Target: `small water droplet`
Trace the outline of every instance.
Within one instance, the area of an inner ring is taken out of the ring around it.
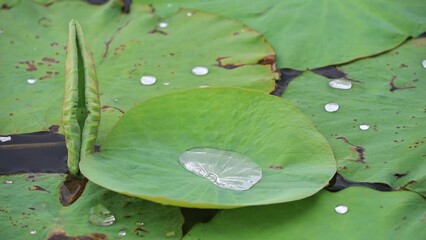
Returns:
[[[199,88],[209,88],[211,86],[206,85],[203,85],[199,86]]]
[[[118,102],[119,100],[120,99],[116,98],[115,97],[114,102]]]
[[[11,141],[11,136],[0,136],[0,141],[3,142]]]
[[[5,183],[8,184],[13,184],[13,181],[11,180],[6,180]]]
[[[360,126],[359,124],[359,129],[364,131],[368,130],[370,126],[367,124],[361,124]]]
[[[425,69],[426,67],[426,60],[423,60],[422,63],[422,65]]]
[[[352,84],[351,81],[344,79],[334,79],[329,82],[329,86],[336,89],[343,89],[345,90],[350,89],[352,88]]]
[[[109,226],[115,223],[115,216],[104,206],[101,204],[97,204],[90,209],[90,213],[89,222],[95,225],[100,226]]]
[[[166,22],[160,22],[159,25],[160,28],[164,28],[168,27],[168,23]]]
[[[37,231],[36,230],[32,230],[31,229],[30,234],[33,235],[37,234]]]
[[[167,86],[171,83],[167,82],[162,83],[166,86]]]
[[[334,112],[338,111],[339,107],[340,106],[336,103],[327,103],[325,106],[325,110],[328,112]]]
[[[186,151],[179,157],[179,161],[184,168],[197,175],[207,179],[215,185],[222,188],[240,191],[248,190],[262,178],[262,173],[261,168],[247,157],[239,153],[231,151],[212,148],[193,148]]]
[[[119,237],[123,237],[127,235],[127,234],[126,230],[123,229],[119,231],[118,234]]]
[[[152,76],[143,76],[140,78],[140,82],[144,85],[151,85],[155,84],[156,81],[156,77]]]
[[[191,18],[192,14],[191,12],[187,12],[186,14],[189,18],[190,16]]]
[[[340,205],[336,207],[335,210],[336,212],[340,214],[344,214],[348,212],[348,207],[343,205]]]
[[[144,226],[144,223],[142,222],[136,222],[136,226],[140,227]]]
[[[36,83],[37,80],[35,79],[27,79],[27,83],[32,84]]]
[[[198,75],[199,76],[208,74],[209,71],[208,68],[201,66],[197,66],[192,69],[192,73],[195,75]]]
[[[167,237],[171,237],[175,236],[176,232],[175,234],[175,231],[171,231],[169,232],[168,232],[164,235]]]

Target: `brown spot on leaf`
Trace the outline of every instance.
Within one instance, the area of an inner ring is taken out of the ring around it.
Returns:
[[[44,62],[53,63],[59,63],[60,61],[53,58],[45,57],[41,60]]]
[[[276,165],[272,165],[268,167],[271,169],[276,170],[282,170],[283,168],[283,166]]]
[[[352,146],[351,149],[354,152],[358,154],[358,159],[354,161],[356,162],[365,163],[365,149],[363,147],[359,146],[356,145],[349,142],[347,138],[343,137],[339,137],[336,139],[339,139]]]
[[[114,49],[114,55],[117,55],[124,51],[126,46],[123,44],[120,45],[120,46]]]
[[[238,65],[234,64],[225,64],[221,61],[230,57],[220,57],[216,58],[216,60],[217,64],[215,66],[221,67],[227,69],[234,69],[238,67],[242,66],[242,64]]]
[[[125,112],[119,108],[111,106],[105,105],[101,107],[101,111],[106,111],[110,109],[114,109],[124,114]]]
[[[21,61],[17,63],[24,65],[28,65],[27,66],[26,70],[29,71],[36,71],[37,69],[35,63],[35,61]]]
[[[400,68],[407,68],[409,66],[407,65],[403,63],[403,64],[400,65]]]
[[[408,175],[409,172],[405,172],[407,173],[394,173],[393,175],[395,178],[399,179]]]
[[[3,9],[8,10],[12,8],[13,7],[7,4],[8,3],[4,3],[1,5],[1,9]]]
[[[73,236],[67,236],[65,232],[61,231],[50,234],[47,239],[48,240],[109,240],[108,236],[104,234],[100,233],[94,233],[72,237]]]
[[[269,55],[261,59],[257,62],[257,64],[264,65],[270,65],[275,64],[276,60],[276,59],[275,55]]]
[[[415,88],[415,86],[408,86],[402,87],[398,87],[395,85],[395,81],[397,77],[395,76],[393,76],[389,83],[391,87],[390,90],[392,92],[396,91],[397,90],[403,90],[408,89]]]
[[[29,191],[41,191],[50,193],[51,192],[42,187],[37,185],[34,185],[28,188]]]
[[[103,58],[106,58],[108,55],[110,45],[118,34],[122,31],[122,29],[126,27],[130,22],[130,19],[126,21],[122,26],[118,27],[114,33],[108,41],[104,42],[105,46],[105,50],[103,56]]]
[[[57,46],[60,44],[56,42],[52,42],[51,45],[52,47]]]

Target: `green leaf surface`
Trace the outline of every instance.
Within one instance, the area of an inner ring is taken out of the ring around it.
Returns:
[[[198,11],[182,10],[166,19],[160,19],[148,5],[133,4],[131,14],[122,14],[119,1],[111,1],[103,5],[91,5],[84,1],[66,1],[56,2],[47,6],[26,1],[21,1],[11,8],[0,10],[0,53],[0,80],[2,84],[0,91],[1,134],[6,134],[41,131],[54,124],[59,125],[63,92],[65,49],[68,23],[71,19],[77,20],[85,30],[85,38],[93,53],[100,89],[102,116],[97,142],[100,143],[121,115],[138,103],[151,97],[179,90],[202,86],[235,86],[252,88],[267,92],[272,91],[277,74],[272,71],[275,62],[274,51],[261,35],[241,23],[211,14]],[[141,85],[140,78],[144,75],[154,75],[157,79],[156,84],[149,86]],[[194,66],[206,66],[210,72],[204,76],[195,76],[191,71]],[[168,26],[164,29],[159,26],[160,21],[168,22]],[[26,79],[37,79],[36,84],[28,84]]]
[[[228,208],[252,205],[259,205],[297,200],[312,195],[328,184],[336,169],[336,164],[330,146],[301,112],[280,98],[257,91],[234,88],[204,88],[174,93],[150,99],[126,113],[111,131],[99,152],[92,155],[80,162],[80,171],[92,181],[107,188],[124,194],[136,196],[161,203],[188,207],[207,208]],[[234,151],[247,157],[262,168],[263,178],[248,191],[236,191],[219,188],[206,179],[189,172],[180,165],[179,156],[187,150],[196,147],[207,147]]]
[[[209,223],[196,225],[183,239],[188,240],[195,239],[199,240],[218,239],[338,239],[404,239],[421,240],[426,236],[425,220],[426,212],[426,202],[422,197],[415,193],[403,191],[399,192],[380,192],[366,188],[352,187],[337,193],[323,191],[309,198],[297,202],[229,210],[225,210],[217,214]],[[338,214],[334,209],[341,205],[349,207],[346,214]]]
[[[347,1],[333,0],[326,0],[322,1],[312,0],[307,1],[293,0],[284,1],[280,0],[265,0],[248,3],[244,0],[235,1],[219,0],[212,1],[196,0],[173,1],[165,0],[142,0],[136,2],[152,3],[159,15],[165,17],[172,13],[180,7],[199,9],[215,13],[241,21],[251,27],[265,35],[266,39],[273,45],[277,53],[278,67],[283,68],[290,68],[303,70],[341,63],[383,52],[397,46],[410,36],[416,36],[426,31],[426,5],[423,0],[410,0],[406,1],[392,0],[351,0]]]
[[[100,119],[100,106],[98,88],[98,83],[91,53],[85,41],[81,27],[78,23],[72,20],[69,25],[69,29],[67,49],[66,72],[64,100],[62,110],[62,119],[66,141],[68,152],[68,169],[73,174],[78,174],[78,164],[81,158],[93,151]]]
[[[339,173],[350,180],[387,183],[394,187],[401,187],[410,189],[426,195],[426,163],[425,146],[426,136],[424,130],[426,126],[426,105],[424,99],[426,95],[426,69],[422,67],[422,62],[426,57],[426,38],[420,38],[409,41],[402,46],[388,53],[372,58],[362,60],[341,67],[352,81],[353,87],[349,90],[332,89],[327,85],[330,80],[310,72],[305,73],[291,82],[283,97],[297,106],[310,117],[317,127],[326,137],[332,146],[337,160]],[[329,102],[336,102],[341,106],[337,112],[329,113],[324,110],[324,105]],[[371,127],[365,132],[359,129],[360,124],[367,124]]]
[[[165,206],[115,193],[107,190],[89,182],[82,196],[71,206],[63,207],[59,202],[59,186],[66,176],[59,174],[23,174],[21,175],[0,176],[0,189],[1,193],[0,200],[0,219],[1,235],[3,239],[46,239],[55,234],[64,234],[70,237],[92,236],[96,233],[105,235],[110,239],[119,239],[118,233],[123,230],[127,233],[125,239],[162,239],[181,239],[183,219],[179,209],[175,207]],[[102,204],[114,214],[116,219],[115,223],[110,226],[95,226],[89,222],[90,208],[98,204]],[[105,238],[92,238],[96,240]],[[13,181],[9,184],[5,181]]]

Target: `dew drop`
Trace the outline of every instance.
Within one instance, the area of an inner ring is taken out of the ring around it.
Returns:
[[[325,110],[328,112],[334,112],[338,111],[339,107],[340,106],[336,103],[327,103],[325,106]]]
[[[186,14],[189,18],[190,16],[191,18],[192,14],[191,12],[187,12]]]
[[[208,68],[201,66],[197,66],[192,69],[192,73],[195,75],[198,75],[199,76],[208,74],[209,71]]]
[[[152,76],[143,76],[140,78],[140,82],[144,85],[151,85],[155,84],[156,81],[156,77]]]
[[[37,80],[35,79],[27,79],[27,83],[32,84],[36,83]]]
[[[359,124],[359,129],[364,131],[368,130],[370,126],[367,124],[361,124],[360,126]]]
[[[3,142],[11,141],[11,136],[0,136],[0,141]]]
[[[37,234],[37,231],[36,230],[32,230],[31,229],[30,234],[33,235]]]
[[[167,86],[171,83],[167,82],[162,83],[166,86]]]
[[[8,184],[13,184],[13,181],[11,180],[6,180],[5,183]]]
[[[422,65],[425,69],[426,67],[426,60],[423,60],[422,63]]]
[[[334,79],[329,82],[329,86],[332,88],[339,89],[343,89],[345,90],[350,89],[352,88],[352,84],[351,81],[344,79]]]
[[[116,98],[115,97],[114,102],[118,102],[119,100],[120,99]]]
[[[199,88],[209,88],[211,86],[206,85],[203,85],[199,86]]]
[[[343,205],[340,205],[336,207],[335,210],[336,212],[340,214],[344,214],[348,212],[348,207]]]
[[[171,237],[175,236],[176,232],[175,234],[175,231],[171,231],[169,232],[168,232],[164,235],[167,237]]]
[[[145,226],[144,225],[144,223],[142,222],[136,222],[136,226],[141,227]]]
[[[182,166],[189,171],[199,176],[206,178],[215,185],[221,188],[240,191],[248,190],[262,178],[262,173],[261,168],[247,157],[239,153],[231,151],[212,148],[191,148],[183,153],[179,158],[179,160]]]
[[[97,204],[90,209],[90,213],[89,222],[95,225],[100,226],[109,226],[115,223],[115,216],[104,206],[101,204]]]
[[[127,234],[126,230],[123,229],[119,231],[117,235],[120,237],[123,237],[127,235]]]
[[[159,25],[160,28],[164,28],[168,27],[168,23],[166,22],[160,22]]]

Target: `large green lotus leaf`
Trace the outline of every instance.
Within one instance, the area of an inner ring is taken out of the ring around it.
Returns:
[[[335,172],[336,164],[330,146],[301,112],[280,98],[257,91],[234,88],[204,88],[169,94],[150,99],[126,113],[111,131],[101,148],[100,152],[89,156],[80,162],[80,171],[92,181],[111,190],[166,204],[202,208],[227,208],[275,203],[296,200],[307,197],[317,192],[326,185]],[[245,191],[237,191],[219,188],[206,179],[189,172],[180,165],[179,158],[186,150],[197,147],[204,147],[222,149],[237,152],[247,157],[261,167],[263,176],[261,180],[250,189]]]
[[[322,239],[404,239],[421,240],[426,236],[425,220],[426,212],[426,201],[418,194],[406,191],[396,192],[380,192],[366,188],[352,187],[337,193],[323,191],[309,198],[296,202],[229,210],[225,210],[217,214],[209,223],[196,225],[183,239],[187,240],[194,239],[200,240],[217,239]],[[348,211],[344,214],[337,213],[335,209],[338,205],[348,207]]]
[[[409,36],[416,36],[426,31],[426,5],[423,0],[411,0],[407,1],[391,0],[352,0],[348,1],[332,0],[319,1],[315,0],[306,1],[294,0],[266,0],[248,3],[244,0],[235,1],[219,0],[212,1],[196,0],[170,1],[166,0],[141,0],[145,3],[152,3],[160,16],[167,16],[180,7],[199,9],[212,12],[239,20],[264,34],[276,50],[278,57],[278,64],[279,68],[310,69],[350,61],[358,58],[376,54],[395,47],[401,43]]]
[[[400,47],[386,54],[373,58],[361,60],[343,67],[349,78],[354,80],[352,89],[348,90],[333,89],[327,85],[330,80],[310,72],[305,73],[291,82],[283,98],[293,103],[309,116],[318,128],[326,137],[332,146],[338,163],[338,170],[343,176],[356,181],[380,182],[389,184],[394,187],[405,187],[426,195],[426,182],[425,171],[426,167],[425,142],[426,138],[424,131],[426,124],[425,114],[426,104],[424,100],[426,93],[426,70],[422,66],[422,62],[426,57],[426,38],[413,39]],[[336,112],[330,113],[324,110],[324,105],[329,102],[337,102],[341,108]],[[365,132],[359,129],[360,124],[367,124],[371,127]]]
[[[0,92],[1,134],[5,134],[40,131],[54,124],[59,125],[63,93],[65,50],[69,21],[73,19],[78,20],[84,30],[88,46],[92,50],[98,78],[103,113],[97,142],[101,142],[112,126],[123,113],[138,103],[153,96],[175,91],[204,85],[215,86],[235,86],[253,88],[267,92],[272,90],[277,73],[271,71],[275,60],[273,50],[261,35],[241,23],[211,14],[198,11],[183,10],[163,20],[169,24],[165,29],[159,26],[160,20],[147,5],[133,4],[131,14],[122,14],[119,1],[112,1],[103,5],[91,5],[84,1],[60,1],[46,6],[28,1],[21,1],[11,8],[0,10],[0,50],[2,54],[0,58],[0,78],[2,85]],[[154,75],[157,79],[156,84],[149,86],[141,85],[140,78],[144,75]],[[207,66],[210,71],[206,76],[196,76],[191,72],[194,66]],[[36,84],[28,84],[27,79],[37,78]]]
[[[59,202],[59,185],[66,175],[58,174],[22,174],[20,175],[0,176],[0,188],[1,192],[0,201],[0,223],[2,239],[45,239],[49,236],[63,234],[74,237],[81,236],[90,236],[94,239],[105,239],[103,238],[94,238],[95,233],[106,235],[111,239],[118,239],[118,233],[122,230],[126,231],[126,239],[136,239],[142,236],[146,239],[180,239],[183,219],[179,209],[175,207],[165,206],[115,193],[89,182],[82,196],[71,206],[63,207]],[[116,219],[115,223],[110,226],[97,226],[89,223],[90,208],[100,203],[113,213]],[[35,231],[32,236],[31,231]]]

